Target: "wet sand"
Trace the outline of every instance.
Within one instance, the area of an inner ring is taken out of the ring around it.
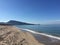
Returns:
[[[46,45],[60,45],[60,40],[55,39],[47,37],[48,36],[44,36],[37,34],[33,34],[33,35],[36,39],[37,40],[42,43]]]

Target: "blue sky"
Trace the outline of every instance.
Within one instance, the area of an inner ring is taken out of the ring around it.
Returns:
[[[42,24],[51,22],[56,21],[60,21],[60,0],[0,0],[0,22],[11,20],[15,20],[20,21],[32,23],[42,23]]]

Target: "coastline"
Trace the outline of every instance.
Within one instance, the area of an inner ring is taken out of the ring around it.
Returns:
[[[22,31],[31,33],[36,39],[38,41],[46,45],[60,45],[60,37],[58,37],[50,35],[44,33],[40,33],[27,29],[22,29],[20,28]]]
[[[27,29],[25,29],[19,28],[23,31],[32,32],[30,33],[35,34],[44,36],[52,38],[58,40],[60,40],[60,37],[55,36],[46,34],[45,33],[41,33],[34,31]]]
[[[34,45],[60,45],[60,40],[58,38],[55,38],[55,36],[51,37],[51,35],[48,36],[46,36],[48,34],[40,33],[28,29],[22,29],[22,28],[19,28],[15,26],[0,26],[0,32],[3,31],[4,33],[7,32],[7,35],[10,34],[11,31],[13,35],[15,31],[16,33],[19,32],[18,34],[20,35],[17,35],[19,38],[18,40],[21,40],[22,38],[25,38],[27,40],[27,42],[29,42],[30,43],[30,45],[32,45],[32,42]],[[23,37],[21,38],[21,36]],[[13,32],[12,31],[13,31]],[[6,34],[5,35],[6,35]],[[15,34],[16,35],[16,34]],[[19,36],[20,36],[20,37]],[[13,40],[13,39],[12,40]]]

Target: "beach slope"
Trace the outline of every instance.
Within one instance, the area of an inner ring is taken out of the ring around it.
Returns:
[[[45,45],[41,43],[36,40],[36,39],[32,36],[33,35],[28,32],[24,32],[17,28],[13,26],[0,26],[0,45]]]

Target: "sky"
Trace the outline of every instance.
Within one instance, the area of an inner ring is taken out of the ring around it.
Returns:
[[[0,22],[5,22],[11,20],[15,20],[24,22],[35,23],[40,23],[41,24],[48,23],[56,21],[60,21],[60,0],[0,0]]]

